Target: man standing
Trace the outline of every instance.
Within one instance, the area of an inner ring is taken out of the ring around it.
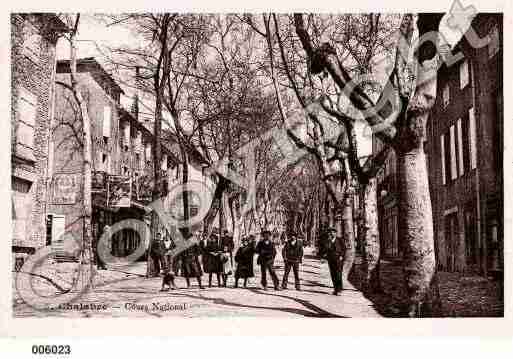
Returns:
[[[288,278],[291,268],[293,269],[296,290],[300,291],[299,264],[302,263],[303,251],[303,247],[302,242],[298,241],[295,233],[290,233],[290,239],[285,245],[282,251],[282,256],[285,264],[283,280],[282,281],[282,288],[287,289]]]
[[[237,263],[237,267],[235,271],[235,288],[239,287],[238,286],[238,282],[239,278],[243,278],[244,282],[244,288],[248,287],[247,286],[247,282],[248,278],[254,277],[253,264],[253,260],[255,252],[255,245],[252,236],[248,238],[243,238],[241,247],[237,251],[235,256],[235,260]]]
[[[233,236],[230,236],[228,230],[223,230],[223,235],[221,239],[221,246],[224,252],[229,255],[231,267],[233,268],[233,251],[235,246],[234,243]]]
[[[171,289],[177,289],[174,281],[175,277],[172,273],[172,266],[173,260],[171,256],[170,252],[175,246],[173,242],[169,236],[166,236],[162,244],[160,260],[163,267],[163,278],[161,291],[165,291]],[[167,289],[165,288],[166,284],[168,287]]]
[[[110,229],[109,225],[105,225],[102,230],[102,231],[98,236],[93,246],[93,249],[98,270],[105,270],[107,269],[105,263],[103,262],[101,253],[98,252],[98,249],[101,238],[104,234],[107,235]],[[108,237],[108,241],[112,240]]]
[[[200,264],[199,257],[201,254],[201,249],[197,242],[186,248],[179,256],[181,261],[181,269],[182,275],[186,280],[187,288],[190,288],[190,278],[196,278],[200,289],[204,288],[202,285],[201,277],[203,273]],[[188,238],[185,238],[185,241],[194,241],[193,235],[189,234]]]
[[[154,277],[158,277],[160,273],[161,269],[161,259],[163,243],[162,242],[162,236],[161,232],[157,232],[156,234],[154,243],[152,243],[150,254],[153,264],[153,275]]]
[[[337,238],[336,234],[336,230],[333,228],[328,228],[327,236],[326,240],[320,243],[319,253],[321,258],[326,258],[328,262],[330,273],[334,288],[333,295],[339,295],[342,290],[342,261],[344,250],[344,245],[341,238]]]
[[[265,228],[262,232],[262,240],[257,244],[256,251],[258,255],[257,264],[259,264],[261,269],[261,283],[265,291],[267,288],[266,271],[269,271],[274,285],[274,289],[278,291],[279,289],[279,281],[273,267],[276,254],[276,249],[274,243],[270,240],[271,232]]]

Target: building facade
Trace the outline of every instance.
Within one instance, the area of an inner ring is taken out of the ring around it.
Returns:
[[[425,149],[428,159],[438,269],[450,271],[475,271],[483,273],[490,271],[502,271],[503,249],[503,105],[502,14],[480,14],[473,20],[471,29],[455,48],[452,54],[464,54],[460,60],[452,64],[444,64],[439,71],[436,102],[427,126]],[[475,35],[483,40],[477,44]]]
[[[86,103],[91,123],[92,151],[92,201],[93,209],[92,218],[93,238],[97,240],[101,235],[105,226],[109,226],[126,219],[137,219],[149,226],[150,218],[150,209],[146,206],[152,201],[153,175],[152,132],[137,120],[137,111],[129,112],[120,105],[120,97],[124,92],[119,86],[94,58],[77,59],[77,75],[82,95]],[[48,209],[49,242],[59,251],[63,238],[62,233],[71,233],[76,239],[81,240],[84,226],[83,219],[82,177],[83,160],[82,133],[82,123],[79,109],[70,90],[60,85],[56,90],[56,108],[52,126],[52,136],[50,142],[51,154],[49,164],[49,170],[52,180],[50,202]],[[141,238],[134,229],[122,229],[112,236],[111,250],[114,256],[124,256],[132,252],[139,245]],[[163,193],[177,176],[178,160],[164,145],[161,164]],[[64,83],[70,83],[70,72],[69,61],[57,61],[57,80]]]
[[[46,245],[46,212],[48,204],[48,178],[47,169],[50,122],[54,108],[53,102],[55,85],[56,49],[57,40],[66,30],[65,24],[55,15],[50,13],[42,14],[11,14],[11,21],[11,129],[12,221],[13,229],[12,248],[16,258],[33,253],[36,249]]]
[[[437,264],[439,270],[464,272],[471,271],[485,274],[490,271],[501,272],[503,268],[503,104],[502,16],[497,14],[480,14],[474,18],[471,28],[453,50],[454,55],[461,54],[458,61],[444,63],[438,71],[437,99],[426,126],[424,149],[427,157],[431,199],[432,203]],[[393,151],[378,176],[378,202],[380,217],[380,232],[384,256],[401,256],[401,246],[398,241],[397,210],[397,174],[395,168],[395,155]],[[379,140],[373,139],[373,149],[376,153],[383,147]],[[476,46],[477,36],[481,42]]]

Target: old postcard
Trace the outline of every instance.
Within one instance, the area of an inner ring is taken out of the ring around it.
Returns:
[[[486,12],[457,0],[434,12],[363,12],[339,13],[81,12],[11,12],[10,153],[10,235],[12,318],[110,319],[115,318],[260,318],[271,321],[282,318],[427,318],[504,317],[505,228],[504,213],[504,12]]]

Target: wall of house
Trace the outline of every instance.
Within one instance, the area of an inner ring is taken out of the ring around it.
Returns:
[[[50,165],[52,177],[51,194],[51,202],[47,212],[65,216],[66,229],[81,239],[83,224],[81,217],[83,211],[82,182],[83,159],[82,134],[82,122],[79,109],[71,91],[62,86],[56,88],[55,114],[52,126],[51,146],[53,150],[52,160]],[[89,73],[78,73],[79,88],[85,101],[91,123],[92,147],[92,167],[93,171],[109,170],[110,174],[119,174],[119,165],[117,144],[119,135],[118,126],[119,118],[117,107],[110,96],[108,96]],[[104,115],[109,113],[106,107],[110,108],[111,126],[110,136],[106,142],[103,135]],[[71,186],[70,182],[75,184],[72,190],[75,195],[65,199],[59,197],[63,186]],[[70,77],[68,73],[57,73],[57,80],[66,83],[70,84]],[[103,164],[103,155],[107,155],[110,159],[110,163]]]
[[[53,78],[55,67],[55,47],[57,38],[46,35],[47,18],[42,15],[29,15],[11,14],[11,23],[11,141],[13,213],[13,246],[32,248],[38,248],[46,244],[46,221],[47,187],[46,174],[50,118],[52,110]],[[20,121],[25,115],[22,111],[33,111],[33,144],[31,150],[19,144],[17,137],[21,136]],[[35,102],[32,106],[23,102],[24,91],[32,96]]]
[[[479,270],[480,262],[487,258],[486,243],[490,235],[487,220],[490,210],[486,199],[501,191],[498,197],[502,200],[500,180],[502,176],[502,157],[496,155],[502,153],[500,127],[503,119],[498,115],[498,104],[496,99],[502,95],[502,90],[497,84],[501,73],[498,66],[501,56],[489,59],[487,46],[477,49],[471,46],[464,40],[456,50],[464,54],[466,58],[448,67],[444,65],[439,72],[437,102],[428,123],[428,149],[430,181],[436,239],[437,260],[439,269],[453,271]],[[473,109],[476,123],[476,169],[471,165],[470,120],[469,109]],[[469,84],[462,89],[460,83],[460,65],[467,60],[469,75]],[[482,36],[486,35],[487,17],[483,16],[473,23],[474,29]],[[451,174],[451,125],[454,129],[456,177]],[[478,200],[480,196],[482,239],[477,236],[478,216]],[[447,84],[450,90],[449,103],[445,107],[443,92]],[[458,129],[458,121],[462,128],[461,144],[462,154],[460,157]],[[444,134],[444,160],[442,160],[442,146],[440,136]],[[443,168],[444,164],[446,173],[444,184]],[[477,179],[479,174],[479,188]]]

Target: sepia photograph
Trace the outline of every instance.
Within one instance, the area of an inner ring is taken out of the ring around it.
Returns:
[[[504,172],[503,12],[485,12],[456,0],[435,12],[400,12],[337,13],[157,12],[10,12],[10,165],[11,229],[11,248],[12,318],[262,318],[272,325],[273,318],[504,318]]]

